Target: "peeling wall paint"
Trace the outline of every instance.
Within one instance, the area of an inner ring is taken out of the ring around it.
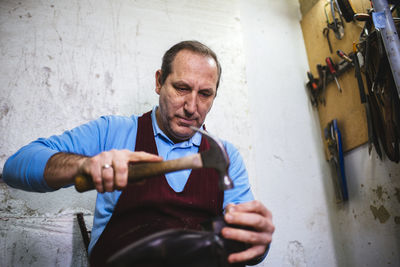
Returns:
[[[384,205],[380,205],[379,208],[375,206],[379,202],[383,203],[387,201],[390,201],[390,197],[387,191],[384,189],[379,184],[376,189],[372,189],[376,196],[376,200],[373,200],[374,205],[370,205],[370,207],[371,211],[374,216],[375,219],[377,219],[382,223],[384,223],[388,221],[391,216],[387,209],[386,209]]]
[[[378,156],[374,151],[369,156],[367,144],[360,148],[350,152],[345,157],[346,172],[350,199],[348,203],[334,207],[331,212],[333,220],[332,228],[336,235],[338,245],[336,249],[340,252],[338,260],[340,265],[357,266],[396,266],[400,265],[400,226],[398,220],[400,213],[400,203],[398,200],[398,189],[400,185],[400,165],[392,162],[385,158],[381,161]]]
[[[390,215],[386,208],[382,205],[378,208],[372,205],[371,204],[370,208],[375,219],[380,219],[378,220],[382,223],[385,223],[390,217]]]

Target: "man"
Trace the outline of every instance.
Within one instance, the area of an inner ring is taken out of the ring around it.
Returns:
[[[274,231],[271,212],[261,203],[253,199],[243,161],[238,152],[231,144],[224,142],[231,163],[229,171],[235,185],[233,189],[224,192],[218,191],[216,174],[208,169],[179,171],[150,179],[143,183],[127,185],[128,163],[178,158],[207,149],[208,141],[189,127],[203,127],[203,124],[216,96],[221,74],[221,68],[216,55],[211,49],[196,41],[184,41],[173,46],[164,55],[161,69],[155,73],[156,92],[159,96],[159,106],[140,117],[107,116],[80,126],[59,136],[53,136],[47,139],[41,138],[22,148],[6,162],[4,169],[4,179],[10,186],[33,191],[51,191],[73,184],[75,176],[81,172],[91,175],[96,189],[98,191],[94,221],[89,249],[91,263],[96,266],[113,253],[129,243],[155,232],[171,228],[199,229],[200,222],[222,214],[224,208],[226,223],[250,227],[255,230],[246,230],[229,227],[223,228],[222,235],[226,238],[248,243],[252,246],[247,250],[229,255],[228,259],[229,263],[244,262],[265,256]]]

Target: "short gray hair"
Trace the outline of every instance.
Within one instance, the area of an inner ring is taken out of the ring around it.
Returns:
[[[162,86],[166,80],[168,76],[172,71],[172,63],[176,56],[179,51],[184,50],[188,50],[201,55],[205,56],[212,57],[217,64],[218,76],[216,87],[218,90],[222,69],[215,52],[205,45],[197,41],[193,40],[189,40],[187,41],[183,41],[176,44],[166,51],[162,59],[161,74],[160,81],[159,81]]]

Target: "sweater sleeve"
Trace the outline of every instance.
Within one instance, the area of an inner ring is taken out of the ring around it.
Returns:
[[[229,175],[233,181],[234,185],[234,189],[226,190],[224,193],[224,202],[223,207],[225,208],[228,204],[232,203],[236,204],[250,201],[254,199],[249,182],[248,173],[245,166],[243,159],[240,154],[238,150],[230,143],[225,141],[224,145],[230,160],[230,163],[228,171]]]
[[[107,130],[109,122],[109,117],[103,117],[87,123],[65,132],[60,135],[55,135],[48,138],[40,138],[21,148],[15,154],[8,158],[4,166],[3,173],[3,179],[9,186],[27,191],[42,192],[55,191],[48,186],[43,176],[46,164],[50,157],[59,152],[78,154],[88,156],[92,156],[98,154],[103,148],[104,144],[103,140],[107,139]]]

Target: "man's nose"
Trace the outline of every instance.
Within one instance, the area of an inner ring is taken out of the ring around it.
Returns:
[[[193,93],[186,95],[184,107],[185,111],[186,112],[191,115],[195,113],[197,108],[197,96],[195,92],[191,92]]]

